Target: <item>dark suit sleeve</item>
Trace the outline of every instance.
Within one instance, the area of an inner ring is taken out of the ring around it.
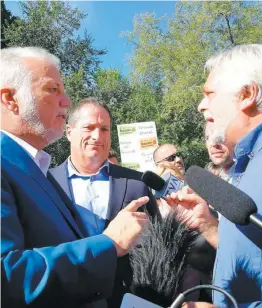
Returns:
[[[61,244],[55,247],[45,247],[25,249],[26,239],[22,230],[27,227],[19,218],[19,211],[16,205],[16,197],[13,193],[8,181],[2,177],[1,194],[1,222],[2,226],[1,259],[2,303],[4,307],[20,307],[31,303],[39,307],[53,307],[57,306],[66,307],[74,307],[81,303],[107,297],[111,294],[115,275],[117,260],[116,251],[113,243],[111,239],[104,235],[100,235],[92,237]]]

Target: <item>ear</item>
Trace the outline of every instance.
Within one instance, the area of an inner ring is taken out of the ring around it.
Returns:
[[[241,91],[241,99],[242,99],[240,103],[240,110],[245,111],[247,111],[256,107],[256,103],[258,94],[259,92],[259,88],[257,84],[255,83],[251,83],[251,84],[244,86]]]
[[[13,89],[8,88],[5,88],[1,89],[1,102],[2,106],[3,106],[10,111],[17,114],[18,112],[18,105],[16,101],[14,96],[15,90]]]
[[[66,126],[66,135],[69,142],[71,142],[71,136],[72,128],[68,123]]]

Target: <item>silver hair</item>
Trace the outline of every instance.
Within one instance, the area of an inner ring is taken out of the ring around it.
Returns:
[[[247,45],[239,45],[234,47],[230,50],[227,50],[217,55],[213,56],[206,62],[205,67],[205,71],[210,72],[217,67],[223,68],[227,74],[230,70],[232,74],[233,72],[232,85],[236,91],[240,91],[243,87],[251,84],[252,83],[256,83],[259,90],[256,101],[258,110],[262,112],[262,44],[251,44]]]
[[[11,48],[1,49],[1,69],[4,74],[1,74],[0,83],[1,88],[4,87],[14,87],[18,92],[21,88],[28,87],[31,81],[31,73],[28,67],[24,63],[23,58],[32,58],[43,59],[52,64],[60,71],[60,60],[55,56],[51,54],[46,50],[41,48],[35,47],[9,47]]]
[[[46,50],[38,47],[11,47],[1,50],[1,69],[4,74],[2,73],[0,77],[0,84],[1,88],[7,87],[10,88],[15,88],[17,97],[20,101],[24,102],[24,109],[21,110],[21,117],[23,122],[29,124],[38,134],[44,136],[47,140],[49,144],[60,137],[56,133],[45,129],[40,120],[40,117],[36,109],[36,103],[34,95],[33,95],[31,86],[32,74],[31,70],[26,66],[23,59],[26,58],[30,58],[41,59],[53,65],[60,71],[60,60],[55,56],[51,54]]]

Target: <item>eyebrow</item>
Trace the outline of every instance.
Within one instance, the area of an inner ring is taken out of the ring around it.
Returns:
[[[110,127],[110,124],[103,124],[97,123],[85,122],[81,124],[81,127],[88,126],[98,126],[98,125],[102,127]]]
[[[50,78],[46,80],[45,83],[46,85],[50,83],[53,83],[54,84],[65,91],[65,89],[63,83],[59,83],[54,80],[51,78]]]
[[[58,86],[59,90],[63,92],[64,93],[66,93],[66,90],[63,84],[64,83],[59,83],[55,82],[56,85]]]

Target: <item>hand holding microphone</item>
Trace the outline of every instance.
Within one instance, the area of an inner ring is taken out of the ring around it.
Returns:
[[[156,227],[163,226],[164,236],[160,237],[161,233],[159,228],[154,230],[155,237],[145,236],[146,241],[141,246],[133,255],[133,268],[136,279],[133,284],[136,295],[134,301],[130,300],[129,305],[122,306],[124,308],[137,307],[146,307],[143,298],[138,301],[137,296],[141,296],[151,302],[159,305],[172,308],[185,307],[191,308],[191,307],[215,307],[214,305],[202,302],[186,302],[187,296],[191,293],[201,289],[210,289],[225,294],[234,306],[231,307],[238,307],[235,299],[226,291],[216,286],[206,285],[199,285],[184,291],[174,298],[174,287],[179,280],[179,269],[175,271],[171,265],[170,258],[174,260],[174,265],[179,264],[180,268],[181,260],[179,256],[181,254],[181,248],[177,250],[178,244],[187,243],[183,237],[188,231],[184,233],[174,229],[166,220],[171,219],[172,223],[177,219],[171,218],[174,213],[180,212],[180,216],[177,221],[181,223],[180,218],[190,226],[198,226],[211,244],[217,240],[217,222],[209,212],[208,203],[210,204],[224,216],[228,219],[237,224],[244,225],[251,223],[250,222],[259,226],[261,220],[253,200],[243,192],[207,171],[201,168],[195,166],[188,169],[185,178],[186,182],[191,187],[185,187],[178,192],[175,190],[170,192],[170,196],[165,196],[165,193],[169,180],[165,181],[156,174],[146,172],[142,178],[147,185],[156,190],[155,195],[162,195],[176,211],[172,212],[165,218],[154,225]],[[167,238],[166,233],[166,226],[170,226],[168,233],[174,232],[174,237]],[[147,302],[147,307],[155,307],[155,305]],[[170,249],[170,243],[173,244],[175,249]],[[175,255],[175,250],[180,252],[178,256]],[[169,269],[167,271],[165,265],[169,265]],[[211,233],[214,239],[209,239]],[[149,173],[150,180],[146,179]],[[168,287],[163,290],[163,285]],[[156,261],[155,255],[159,256]],[[156,242],[160,238],[160,243]],[[162,247],[162,242],[166,244]],[[164,259],[164,263],[160,262]],[[175,276],[175,280],[171,279]],[[155,267],[153,271],[153,264]]]
[[[217,221],[211,214],[207,212],[207,203],[211,205],[226,218],[237,225],[247,225],[251,223],[261,230],[262,230],[262,217],[258,214],[256,205],[252,199],[242,191],[206,170],[196,166],[192,166],[187,171],[185,177],[186,183],[197,193],[203,198],[202,202],[200,197],[190,193],[193,192],[189,190],[190,194],[184,192],[185,190],[176,194],[171,194],[171,196],[166,198],[170,206],[177,208],[188,225],[199,226],[200,230],[210,243],[216,248],[217,235],[216,237]],[[161,180],[157,180],[158,186],[162,180],[158,175],[154,175]],[[155,183],[152,183],[152,188],[157,190]],[[207,202],[206,204],[203,200]]]
[[[167,196],[166,200],[169,205],[179,213],[179,216],[182,221],[187,224],[188,227],[193,228],[198,228],[202,232],[205,227],[206,223],[210,220],[212,215],[210,213],[209,208],[205,200],[204,200],[192,191],[188,186],[184,186],[181,190],[175,193],[172,191],[171,195]]]
[[[193,229],[198,228],[202,233],[206,229],[207,223],[211,221],[217,226],[217,222],[210,213],[209,208],[206,202],[200,197],[193,192],[188,186],[184,186],[185,182],[179,178],[169,173],[163,174],[161,177],[154,173],[150,171],[146,171],[142,177],[142,181],[150,187],[154,189],[156,198],[161,198],[167,201],[167,205],[172,209],[172,208],[176,210],[177,214],[182,221],[187,224],[187,226]]]
[[[176,193],[171,193],[171,195],[167,197],[167,202],[170,206],[178,211],[180,219],[190,228],[197,228],[206,239],[213,247],[217,248],[217,232],[218,222],[216,218],[214,218],[210,211],[209,207],[205,200],[196,194],[192,189],[185,185],[182,190]]]

